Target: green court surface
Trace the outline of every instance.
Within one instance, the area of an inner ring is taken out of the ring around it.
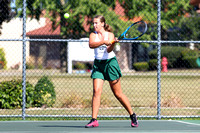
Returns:
[[[76,133],[91,133],[89,132],[98,133],[125,133],[129,132],[146,133],[200,133],[200,121],[196,120],[179,121],[177,120],[140,120],[139,123],[139,127],[137,128],[132,128],[130,125],[130,121],[126,120],[100,120],[99,123],[99,127],[93,128],[86,128],[83,126],[89,122],[87,121],[0,121],[0,132],[7,133],[37,133],[69,133],[71,132]]]

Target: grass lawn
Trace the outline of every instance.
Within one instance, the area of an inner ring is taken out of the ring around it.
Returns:
[[[56,102],[53,108],[41,109],[27,109],[26,113],[30,115],[48,115],[91,115],[91,110],[92,86],[92,79],[90,79],[90,74],[62,74],[57,71],[52,71],[50,70],[46,71],[40,70],[42,71],[28,70],[26,76],[26,80],[35,85],[40,78],[44,75],[48,75],[55,87],[56,95]],[[200,115],[200,68],[195,70],[187,71],[176,71],[174,70],[167,73],[161,73],[161,115],[171,115],[175,116],[179,115],[183,116],[188,115]],[[147,116],[157,115],[157,76],[156,72],[138,72],[136,73],[124,73],[121,81],[123,92],[129,99],[134,111],[139,115],[144,116],[149,115]],[[99,115],[127,115],[127,113],[121,105],[116,99],[112,93],[109,86],[108,82],[104,82],[103,91],[101,101],[101,107],[99,111]],[[0,79],[2,81],[6,81],[10,80],[14,78],[21,78],[22,76],[20,73],[16,74],[9,73],[11,74],[3,75],[5,78]],[[1,110],[0,115],[6,115],[10,114],[21,115],[21,110]]]

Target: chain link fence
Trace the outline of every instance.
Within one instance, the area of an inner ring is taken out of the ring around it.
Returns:
[[[36,2],[17,0],[11,4],[2,3],[0,7],[1,16],[0,55],[0,109],[1,107],[0,117],[32,117],[91,117],[91,104],[93,91],[92,80],[90,77],[94,58],[94,51],[88,47],[88,38],[93,29],[92,24],[92,18],[97,14],[105,15],[106,21],[112,28],[115,36],[119,36],[126,28],[131,23],[140,20],[144,20],[148,25],[148,32],[138,40],[132,41],[121,41],[116,45],[114,50],[120,66],[123,75],[121,79],[122,88],[124,93],[129,99],[134,112],[141,118],[169,118],[200,117],[200,111],[200,30],[199,21],[200,21],[198,4],[185,0],[181,1],[175,0],[150,0],[152,1],[141,0],[138,2],[130,0],[119,1],[107,0],[80,0],[74,1],[68,0]],[[99,117],[126,117],[129,115],[113,95],[108,82],[104,82],[103,91],[101,98],[101,105],[99,111]],[[63,18],[66,11],[71,15],[68,19]]]

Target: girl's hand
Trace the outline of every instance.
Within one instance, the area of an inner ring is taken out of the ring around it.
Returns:
[[[115,37],[115,43],[118,43],[119,41],[117,37]]]
[[[119,41],[117,37],[115,37],[114,40],[113,40],[109,43],[114,44],[119,42]]]
[[[107,46],[111,45],[111,42],[107,40],[104,40],[104,44]]]

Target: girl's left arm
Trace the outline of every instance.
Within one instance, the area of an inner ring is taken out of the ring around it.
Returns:
[[[108,53],[112,51],[113,51],[114,47],[115,47],[115,43],[111,44],[111,42],[110,45],[107,46],[107,51]],[[115,38],[113,33],[109,33],[109,41],[110,43],[113,39],[114,40],[117,42],[118,42],[117,38]]]

